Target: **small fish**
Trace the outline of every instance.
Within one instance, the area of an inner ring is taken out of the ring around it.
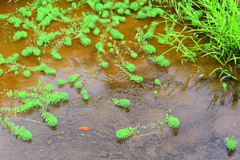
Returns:
[[[86,130],[90,130],[92,128],[85,126],[80,126],[82,127],[78,127],[77,129]]]

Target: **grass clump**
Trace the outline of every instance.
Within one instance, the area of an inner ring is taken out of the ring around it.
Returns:
[[[128,108],[130,105],[130,100],[126,99],[112,99],[115,105],[118,106],[125,108]]]
[[[235,137],[226,137],[225,142],[226,142],[226,146],[228,150],[232,150],[232,151],[236,149],[238,145],[238,142],[233,138]]]

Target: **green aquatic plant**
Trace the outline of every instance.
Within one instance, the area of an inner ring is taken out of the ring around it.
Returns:
[[[19,28],[22,22],[22,20],[18,18],[14,17],[10,17],[8,20],[8,22],[14,25],[14,27],[18,28],[18,26]]]
[[[101,67],[104,68],[108,68],[109,64],[108,62],[102,61],[101,63]]]
[[[135,59],[138,57],[138,54],[134,52],[130,52],[131,57]]]
[[[0,70],[0,76],[4,75],[3,74],[3,70],[1,68]]]
[[[63,79],[58,79],[57,82],[58,85],[63,85],[67,83],[67,81]]]
[[[67,46],[71,46],[72,44],[72,42],[71,37],[65,37],[64,41],[65,40],[63,43]]]
[[[123,62],[124,66],[127,70],[127,71],[131,72],[131,73],[135,71],[136,69],[135,65],[128,62],[124,62],[124,64]]]
[[[78,81],[79,82],[75,82],[74,86],[76,86],[74,87],[78,89],[82,88],[83,85],[82,82]]]
[[[230,150],[235,150],[237,148],[238,144],[238,142],[233,138],[235,137],[226,137],[225,141],[227,149]]]
[[[77,79],[82,75],[80,74],[73,74],[75,75],[71,75],[68,77],[68,81],[71,83],[72,83],[76,81],[77,81]]]
[[[222,86],[222,88],[225,90],[223,91],[227,91],[227,83],[223,83]]]
[[[58,120],[57,119],[52,113],[44,111],[44,112],[41,113],[41,117],[46,121],[47,125],[48,125],[52,127],[59,125],[58,124]]]
[[[62,58],[62,56],[58,53],[56,49],[52,49],[51,52],[52,57],[57,60],[61,60]]]
[[[23,73],[24,77],[25,77],[29,78],[31,75],[31,71],[27,70],[26,69]]]
[[[166,112],[166,116],[165,121],[168,125],[170,127],[175,128],[179,128],[177,127],[181,124],[180,123],[179,119],[168,114],[173,110],[169,110]]]
[[[17,136],[17,138],[21,140],[28,141],[32,139],[32,133],[30,131],[26,130],[24,126],[21,126],[21,127],[11,122],[8,121],[10,120],[7,116],[3,121],[1,117],[0,120],[0,124],[5,128],[13,132],[13,134]]]
[[[97,50],[97,51],[101,52],[105,52],[104,48],[103,47],[103,43],[102,42],[98,42],[98,44],[97,42],[95,46]]]
[[[89,101],[89,95],[86,93],[88,93],[87,90],[86,91],[85,89],[81,91],[81,93],[83,100],[87,101],[88,99]]]
[[[85,93],[82,97],[84,101],[85,99],[85,101],[89,100],[89,96],[86,94]]]
[[[116,133],[116,137],[119,139],[126,139],[134,135],[135,133],[136,135],[136,131],[137,129],[136,128],[128,127],[127,128],[119,129]]]
[[[124,35],[120,33],[117,29],[110,29],[110,33],[114,39],[123,39],[124,37]]]
[[[52,92],[54,88],[54,85],[50,84],[49,84],[45,86],[44,85],[44,90],[48,92]]]
[[[162,86],[161,81],[159,79],[155,79],[154,82],[156,85]]]
[[[99,28],[95,28],[93,31],[93,33],[95,36],[99,35],[100,31],[100,29]]]
[[[130,100],[126,99],[115,99],[117,98],[111,100],[113,101],[115,105],[125,108],[128,108],[130,105]]]
[[[166,59],[165,58],[163,55],[161,55],[157,57],[153,57],[151,58],[152,62],[157,64],[163,67],[166,67],[170,65],[170,62]]]
[[[13,39],[15,41],[17,41],[23,38],[26,38],[28,36],[27,32],[23,31],[18,31],[14,34]]]
[[[154,91],[153,93],[154,95],[158,94],[158,91]]]

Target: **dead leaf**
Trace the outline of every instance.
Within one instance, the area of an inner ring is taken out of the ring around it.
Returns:
[[[87,126],[80,126],[82,127],[78,127],[77,129],[86,130],[90,130],[91,128]]]

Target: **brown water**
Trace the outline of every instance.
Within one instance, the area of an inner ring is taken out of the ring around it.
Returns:
[[[1,91],[0,106],[17,106],[18,101],[6,97],[4,89],[14,89],[23,90],[28,87],[37,85],[37,79],[42,79],[44,84],[53,83],[56,91],[63,91],[69,93],[69,101],[61,103],[52,107],[52,112],[59,119],[59,124],[55,130],[42,123],[39,112],[33,111],[31,114],[11,117],[11,120],[17,124],[23,125],[34,135],[31,142],[22,142],[4,130],[0,130],[0,149],[1,160],[85,160],[106,160],[110,159],[119,160],[213,160],[240,159],[238,148],[232,155],[226,149],[224,139],[228,136],[235,136],[236,141],[240,142],[240,122],[239,95],[239,88],[238,83],[228,82],[228,91],[223,90],[216,74],[208,76],[213,69],[220,66],[216,61],[208,57],[200,58],[196,64],[189,62],[182,64],[181,59],[174,51],[164,55],[171,63],[169,67],[163,68],[149,62],[135,44],[133,39],[137,33],[134,28],[138,26],[142,27],[157,19],[136,20],[132,18],[128,18],[124,25],[120,25],[118,29],[124,34],[128,45],[135,51],[139,53],[139,57],[134,61],[128,54],[124,55],[124,60],[134,63],[137,67],[136,75],[144,76],[144,81],[139,84],[132,83],[111,61],[109,69],[101,69],[96,59],[94,44],[99,40],[91,35],[92,43],[91,47],[83,47],[77,40],[73,41],[73,47],[62,47],[59,53],[63,56],[63,60],[57,62],[46,53],[42,57],[46,64],[57,70],[56,76],[47,76],[42,73],[34,73],[31,78],[24,78],[21,74],[14,76],[11,72],[0,77]],[[160,121],[164,122],[165,114],[168,109],[173,109],[172,115],[180,120],[181,124],[178,131],[170,129],[165,123],[161,128],[152,129],[129,138],[120,144],[115,136],[116,130],[130,126],[134,127],[138,125],[143,126]],[[84,88],[89,91],[90,98],[87,102],[82,100],[78,90],[68,84],[62,87],[56,86],[56,79],[66,79],[70,74],[83,73],[79,80],[84,80]],[[1,53],[5,57],[15,53],[20,53],[26,47],[24,39],[14,43],[8,40],[7,43],[0,43]],[[112,98],[128,98],[131,102],[128,112],[113,105]],[[25,6],[25,2],[9,3],[4,8],[5,2],[1,0],[0,13],[7,13],[6,9],[12,12],[15,7]],[[0,29],[1,42],[18,30],[10,26]],[[38,65],[37,57],[31,56],[26,58],[20,57],[20,63],[26,65]],[[159,55],[171,47],[157,44],[157,38],[149,42],[158,48],[156,55]],[[161,87],[152,84],[155,78],[159,78],[163,84]],[[87,131],[76,129],[81,126],[87,126],[92,129]],[[163,32],[164,26],[157,27],[156,33]],[[105,56],[106,61],[114,60],[113,56]],[[160,93],[156,95],[152,94],[156,89]],[[0,21],[1,27],[6,21]],[[51,27],[55,27],[58,23],[53,23]],[[0,67],[7,71],[6,66]]]

